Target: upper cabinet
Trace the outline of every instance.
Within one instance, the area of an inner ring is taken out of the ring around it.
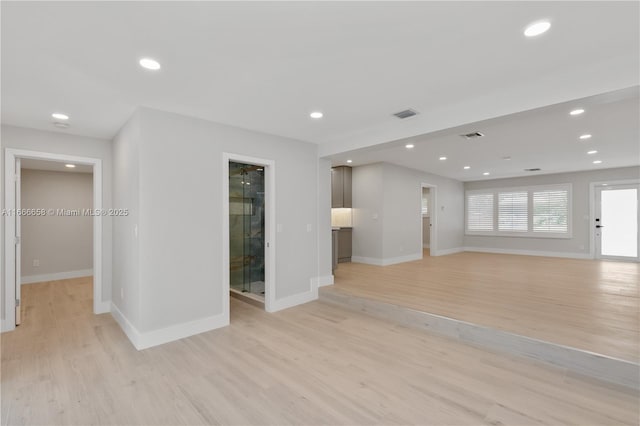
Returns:
[[[331,169],[332,203],[332,208],[352,208],[352,171],[351,167],[345,166],[338,166]]]

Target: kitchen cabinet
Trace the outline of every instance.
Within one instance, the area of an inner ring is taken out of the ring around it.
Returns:
[[[352,171],[351,167],[345,166],[338,166],[331,169],[332,208],[352,208]]]
[[[351,262],[352,252],[352,228],[340,228],[338,232],[338,262],[340,263]]]

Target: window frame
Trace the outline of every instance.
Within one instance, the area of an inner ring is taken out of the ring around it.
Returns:
[[[465,191],[464,220],[465,235],[474,236],[487,236],[510,237],[533,238],[569,239],[573,238],[573,204],[572,183],[563,183],[561,184],[537,185],[524,186],[502,187],[467,190]],[[548,190],[567,190],[567,233],[534,232],[533,227],[533,193]],[[527,217],[528,229],[526,232],[522,231],[499,231],[499,194],[508,192],[527,192]],[[493,194],[493,231],[474,231],[468,229],[468,222],[469,216],[468,205],[469,195]]]

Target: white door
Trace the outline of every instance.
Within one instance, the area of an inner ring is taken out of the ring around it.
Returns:
[[[16,210],[15,219],[15,270],[15,298],[16,300],[15,315],[16,326],[21,324],[21,215],[19,214],[21,207],[21,163],[20,158],[16,158],[15,179],[15,206]]]
[[[639,236],[640,220],[638,208],[638,197],[640,190],[640,184],[612,185],[605,184],[596,186],[595,203],[596,215],[595,219],[596,257],[602,259],[639,261]]]

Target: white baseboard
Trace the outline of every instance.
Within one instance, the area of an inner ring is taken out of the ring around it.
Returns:
[[[430,248],[430,243],[424,243],[423,246],[423,248]]]
[[[1,320],[1,324],[0,329],[2,333],[15,330],[16,326],[15,325],[15,319],[13,320],[3,320],[5,319]]]
[[[465,247],[457,247],[455,248],[446,249],[442,249],[436,250],[431,252],[431,256],[440,256],[453,254],[458,253],[465,251]]]
[[[313,278],[310,286],[310,290],[305,292],[274,300],[267,312],[276,312],[282,310],[312,301],[318,299],[318,287]]]
[[[331,285],[335,284],[334,283],[334,276],[332,275],[329,275],[325,276],[321,276],[317,278],[317,287],[321,287]]]
[[[216,315],[163,328],[146,332],[141,332],[134,327],[131,323],[113,303],[111,306],[111,314],[121,327],[131,342],[137,350],[140,350],[170,342],[208,331],[226,326],[230,323],[227,316],[223,314]]]
[[[538,251],[528,250],[510,249],[490,248],[482,247],[464,247],[464,251],[501,254],[526,255],[531,256],[554,257],[578,259],[592,259],[591,255],[588,253],[556,252],[548,251]]]
[[[79,270],[47,274],[26,276],[21,277],[21,284],[29,284],[43,282],[48,281],[52,281],[90,276],[94,275],[93,274],[93,269],[87,269],[83,270]]]
[[[422,252],[396,257],[383,259],[377,258],[354,256],[352,256],[352,262],[357,263],[361,263],[379,266],[387,266],[395,264],[418,260],[422,259]]]
[[[94,314],[100,314],[107,313],[111,311],[111,301],[100,301],[96,302],[94,299]]]

